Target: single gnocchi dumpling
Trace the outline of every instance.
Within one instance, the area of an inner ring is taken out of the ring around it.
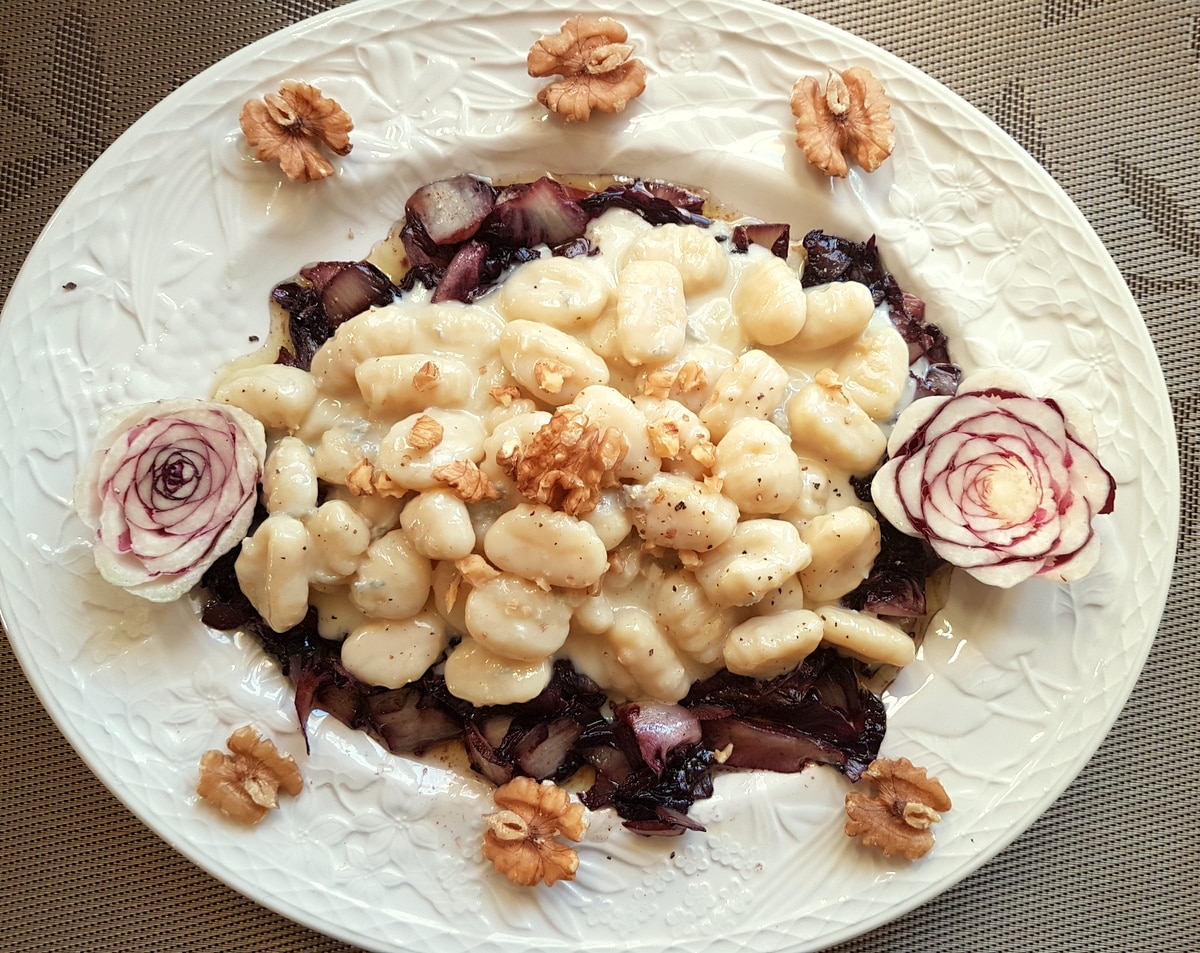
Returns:
[[[643,232],[629,245],[622,262],[626,268],[631,261],[655,261],[668,262],[678,270],[685,294],[690,296],[710,290],[721,284],[728,274],[729,264],[726,252],[709,231],[694,225],[667,224]]]
[[[635,388],[646,396],[669,398],[677,401],[692,413],[698,413],[710,396],[715,385],[723,373],[735,363],[734,355],[726,348],[713,344],[701,344],[688,340],[676,358],[664,364],[640,369],[634,381]]]
[[[372,540],[370,525],[347,501],[333,499],[323,502],[308,519],[306,523],[310,539],[309,564],[309,582],[326,585],[340,582],[353,574],[358,568]]]
[[[833,491],[833,481],[825,466],[809,457],[801,457],[800,461],[801,477],[801,487],[799,495],[790,507],[779,516],[802,528],[805,523],[828,511]]]
[[[372,357],[359,364],[355,371],[355,376],[370,417],[377,419],[391,419],[402,418],[430,407],[455,408],[462,406],[469,396],[475,376],[461,359],[416,352],[412,354]]]
[[[730,538],[712,551],[701,555],[695,576],[710,601],[717,605],[730,606],[747,606],[755,604],[789,577],[808,565],[811,554],[793,524],[777,519],[751,519],[738,524]]]
[[[800,529],[800,537],[810,548],[812,555],[809,565],[799,572],[799,577],[807,598],[816,603],[831,602],[854,590],[868,575],[880,550],[880,530],[876,518],[860,506],[848,506],[816,517]]]
[[[599,270],[573,258],[553,256],[534,260],[517,269],[506,279],[501,287],[497,303],[500,311],[508,321],[529,320],[570,332],[577,331],[594,323],[604,311],[612,298],[612,287]]]
[[[316,611],[317,619],[318,633],[322,638],[332,641],[342,641],[355,629],[369,621],[369,617],[353,604],[347,586],[311,587],[309,594],[310,605]]]
[[[647,420],[647,431],[652,449],[661,459],[661,465],[664,470],[686,474],[701,481],[714,466],[715,452],[708,430],[696,415],[680,402],[667,398],[648,396],[634,396],[633,404]]]
[[[270,364],[238,369],[229,374],[214,390],[213,399],[242,409],[259,420],[269,434],[293,433],[299,429],[317,400],[317,386],[311,375],[300,368],[277,364]]]
[[[340,421],[323,433],[313,452],[313,463],[317,477],[324,483],[336,486],[346,486],[349,474],[364,460],[373,460],[377,454],[379,442],[383,435],[379,428],[362,419],[350,418]]]
[[[353,603],[368,616],[385,619],[408,619],[422,609],[430,593],[432,578],[432,565],[429,559],[419,553],[402,530],[396,529],[371,543],[352,581],[350,590]]]
[[[366,684],[395,689],[417,680],[441,655],[449,643],[444,622],[436,612],[427,610],[405,620],[372,620],[357,627],[342,644],[340,657],[343,667]]]
[[[577,589],[588,588],[599,581],[608,568],[608,553],[595,529],[582,520],[544,505],[521,504],[499,516],[491,525],[483,539],[484,553],[495,566],[543,585]]]
[[[855,342],[838,363],[835,370],[841,380],[845,393],[875,421],[890,420],[898,407],[909,377],[909,362],[908,345],[893,326],[881,326],[875,329],[869,329]]]
[[[807,298],[797,273],[782,259],[773,254],[748,265],[742,272],[731,294],[731,303],[734,314],[749,340],[755,344],[768,346],[781,344],[794,338],[804,326],[807,313]]]
[[[618,274],[616,334],[621,356],[632,366],[663,363],[675,357],[684,345],[688,318],[684,298],[683,282],[678,269],[668,261],[643,261],[635,260],[626,265]]]
[[[316,508],[318,493],[317,476],[312,453],[304,442],[297,437],[285,436],[278,441],[269,453],[264,466],[262,480],[262,492],[263,502],[268,513],[283,513],[301,519],[313,512]]]
[[[745,418],[769,419],[786,394],[790,376],[778,362],[764,351],[755,349],[742,354],[729,369],[725,371],[717,381],[711,394],[699,413],[700,420],[708,427],[714,440],[720,440],[736,421]]]
[[[642,696],[667,703],[677,702],[687,694],[692,681],[683,662],[652,616],[642,608],[625,606],[615,610],[613,626],[605,636],[616,651],[617,659],[637,684]]]
[[[739,620],[738,613],[732,608],[713,605],[691,572],[676,571],[666,575],[654,588],[654,606],[655,618],[677,649],[696,661],[706,665],[720,660],[727,634]]]
[[[504,366],[516,381],[536,398],[555,407],[573,402],[581,390],[589,386],[607,384],[610,378],[609,368],[604,359],[574,337],[556,328],[526,320],[517,320],[509,323],[500,335],[499,350]]]
[[[800,461],[792,449],[790,440],[774,423],[756,418],[745,418],[735,423],[717,445],[715,475],[722,483],[722,493],[734,502],[742,514],[779,514],[791,507],[799,497],[803,486],[803,474]]]
[[[267,517],[243,543],[234,566],[240,589],[273,631],[284,632],[299,624],[307,614],[309,589],[308,562],[309,533],[301,521],[284,513],[278,513]]]
[[[806,609],[794,609],[748,619],[730,630],[724,643],[723,656],[726,667],[730,672],[759,679],[770,679],[792,670],[819,646],[823,638],[824,624],[820,616]]]
[[[834,466],[860,476],[871,472],[881,460],[886,449],[886,438],[879,427],[844,391],[839,377],[830,369],[821,371],[788,401],[786,411],[791,431],[793,445],[798,454],[822,458]]]
[[[865,613],[833,606],[823,606],[815,610],[823,622],[823,641],[840,652],[869,664],[883,664],[902,667],[911,663],[915,658],[915,644],[912,637],[895,625]]]
[[[483,459],[485,432],[477,416],[465,411],[429,408],[426,412],[409,416],[392,426],[380,445],[375,464],[377,470],[381,470],[400,488],[412,490],[431,490],[441,485],[434,472],[457,461],[470,461],[476,463]],[[430,418],[441,430],[441,437],[433,447],[421,446],[422,441],[414,440],[414,430],[420,426],[423,418]]]
[[[531,663],[514,661],[492,653],[473,639],[465,638],[448,654],[443,672],[447,688],[452,695],[478,706],[502,705],[529,701],[538,695],[549,683],[553,668],[550,657]]]
[[[494,577],[480,582],[471,589],[465,604],[465,620],[468,633],[490,652],[519,662],[537,662],[555,653],[567,638],[572,614],[572,606],[555,592],[544,590],[528,580],[511,573],[500,573]]]
[[[737,505],[708,485],[698,482],[683,474],[659,473],[646,483],[627,486],[625,491],[637,532],[648,544],[672,549],[707,552],[724,543],[734,532],[739,515]]]
[[[470,555],[475,548],[476,537],[467,505],[448,489],[434,489],[419,493],[406,503],[401,513],[401,525],[416,550],[428,558],[438,560],[456,560]]]
[[[875,305],[870,289],[857,281],[841,281],[806,289],[806,318],[802,329],[792,340],[792,346],[799,350],[810,351],[820,350],[850,339],[862,333],[873,316]]]

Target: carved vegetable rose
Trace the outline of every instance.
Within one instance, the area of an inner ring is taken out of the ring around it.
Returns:
[[[252,518],[266,451],[263,426],[237,407],[192,399],[174,399],[138,406],[103,420],[95,449],[77,478],[74,496],[76,510],[94,534],[93,556],[104,579],[153,602],[170,602],[188,591],[215,560],[244,538]]]
[[[908,535],[924,537],[941,557],[987,584],[1007,588],[1035,575],[1066,583],[1082,577],[1094,566],[1100,549],[1092,527],[1093,517],[1113,511],[1116,483],[1095,455],[1095,436],[1082,410],[1066,400],[1035,397],[1021,378],[1007,371],[985,371],[966,377],[954,397],[929,397],[917,400],[902,412],[888,442],[889,458],[872,480],[872,495],[879,512],[895,527]]]

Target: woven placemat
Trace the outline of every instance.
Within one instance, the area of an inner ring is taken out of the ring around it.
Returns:
[[[1182,457],[1184,518],[1174,584],[1162,626],[1138,685],[1105,743],[1079,777],[1033,827],[979,872],[904,918],[837,949],[846,953],[874,951],[1193,951],[1200,926],[1200,788],[1195,753],[1200,736],[1200,707],[1195,700],[1200,641],[1195,637],[1200,558],[1197,533],[1200,361],[1200,6],[1189,0],[816,0],[788,5],[854,32],[924,69],[988,114],[1020,142],[1066,189],[1103,239],[1138,300],[1160,355],[1173,403]],[[0,949],[14,953],[239,953],[349,953],[352,948],[282,919],[215,881],[145,828],[93,777],[47,716],[4,641],[0,639]],[[0,63],[0,294],[6,295],[22,259],[66,192],[91,161],[141,114],[203,68],[273,30],[336,5],[335,0],[3,0]]]

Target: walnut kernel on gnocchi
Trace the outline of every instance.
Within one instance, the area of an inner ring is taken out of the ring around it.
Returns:
[[[312,358],[311,371],[279,366],[240,368],[223,378],[216,395],[260,417],[273,440],[261,497],[270,516],[245,543],[236,568],[243,588],[270,626],[282,632],[315,608],[320,636],[339,643],[343,665],[364,682],[394,690],[441,663],[449,692],[478,706],[529,701],[548,684],[555,659],[568,658],[615,698],[678,702],[695,682],[722,669],[762,679],[784,674],[823,644],[872,663],[901,661],[912,640],[887,622],[831,604],[863,580],[879,548],[879,528],[871,514],[848,498],[848,477],[873,470],[885,451],[884,422],[894,415],[908,377],[907,346],[895,329],[877,323],[870,290],[851,281],[804,289],[795,263],[755,245],[735,253],[728,225],[652,225],[629,209],[611,208],[586,225],[587,255],[541,255],[509,269],[495,289],[472,302],[434,302],[421,286],[342,322]],[[570,418],[582,433],[613,435],[612,453],[603,466],[580,467],[571,447],[547,439],[548,427]],[[456,466],[487,482],[487,493],[468,494],[445,473]],[[587,499],[576,511],[561,501]]]

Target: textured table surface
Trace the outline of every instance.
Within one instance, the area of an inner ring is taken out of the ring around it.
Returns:
[[[1160,356],[1174,408],[1183,477],[1183,521],[1172,594],[1142,677],[1107,739],[1082,773],[1040,820],[988,865],[935,900],[889,925],[838,948],[842,951],[1193,951],[1200,928],[1200,708],[1195,699],[1200,647],[1196,634],[1200,553],[1196,520],[1200,390],[1200,4],[1189,0],[814,0],[787,4],[858,34],[922,68],[986,113],[1023,145],[1064,187],[1105,242],[1139,303]],[[287,921],[213,880],[144,827],[93,777],[44,712],[4,639],[0,643],[0,949],[14,953],[183,953],[189,951],[348,953],[351,948]],[[94,159],[139,116],[183,82],[248,42],[337,4],[332,0],[3,0],[0,33],[0,297],[6,294],[28,250],[66,192]]]

